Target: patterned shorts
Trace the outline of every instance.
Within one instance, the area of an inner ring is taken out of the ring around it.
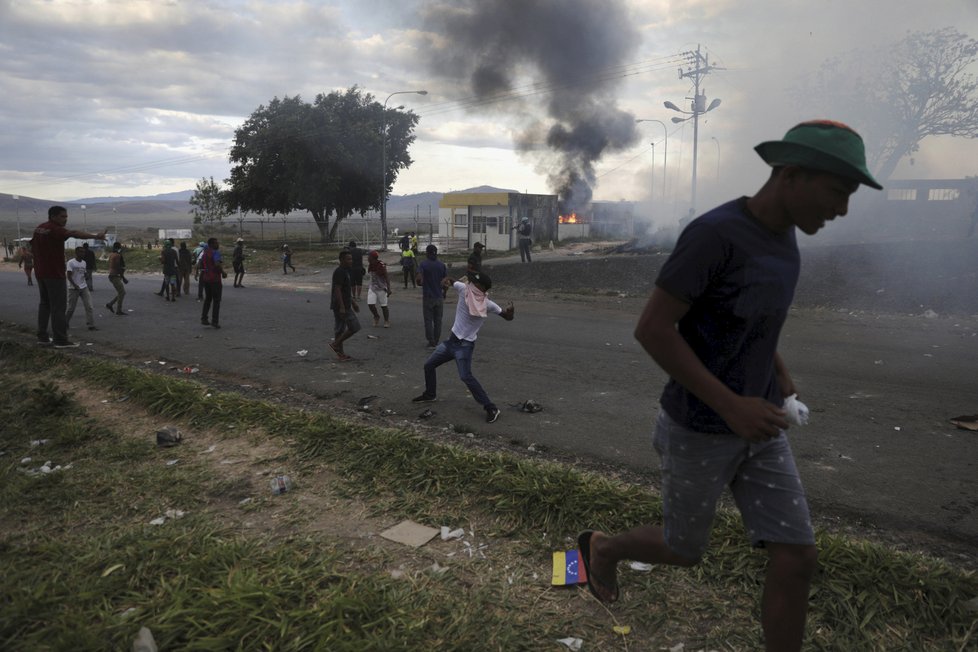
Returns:
[[[724,488],[729,485],[753,545],[762,548],[766,542],[806,545],[814,545],[814,535],[807,502],[788,441],[785,434],[761,443],[753,443],[731,434],[705,434],[686,429],[660,409],[654,436],[654,445],[661,458],[665,539],[672,552],[691,559],[699,559],[706,550],[718,500]]]

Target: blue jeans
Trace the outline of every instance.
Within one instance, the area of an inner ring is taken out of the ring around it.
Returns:
[[[436,344],[440,341],[444,303],[442,298],[423,297],[422,307],[426,339],[429,344]]]
[[[436,397],[437,391],[436,368],[454,358],[460,378],[472,394],[474,399],[488,411],[496,407],[491,401],[483,388],[471,372],[471,365],[475,342],[458,339],[453,333],[448,340],[442,341],[431,354],[424,364],[425,381],[425,394],[430,397]]]

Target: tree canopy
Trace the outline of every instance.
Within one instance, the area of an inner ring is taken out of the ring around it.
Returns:
[[[202,178],[197,182],[195,190],[189,201],[192,207],[190,212],[194,217],[193,222],[197,224],[219,222],[232,211],[227,206],[226,191],[222,191],[212,177],[208,178]]]
[[[304,209],[312,214],[319,228],[323,242],[335,241],[338,223],[353,214],[378,209],[383,196],[390,191],[399,171],[412,164],[408,149],[415,137],[413,132],[419,118],[412,112],[384,108],[371,96],[354,87],[344,91],[317,95],[313,104],[304,103],[299,96],[272,99],[267,105],[259,106],[236,132],[230,155],[232,165],[228,202],[232,207],[261,214],[285,214]],[[383,130],[387,126],[387,187],[382,190]]]
[[[884,181],[890,177],[902,158],[917,151],[920,143],[925,137],[942,135],[972,138],[978,136],[978,81],[969,71],[978,60],[978,42],[953,28],[949,27],[928,32],[911,32],[888,48],[852,51],[825,61],[817,72],[804,80],[797,94],[809,108],[815,108],[828,116],[848,120],[863,136],[866,142],[868,163],[879,180]]]

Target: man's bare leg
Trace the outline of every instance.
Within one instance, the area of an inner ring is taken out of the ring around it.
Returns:
[[[817,566],[817,551],[815,546],[767,543],[769,560],[762,600],[762,625],[765,637],[766,649],[770,652],[790,652],[801,650],[806,620],[811,580]]]
[[[622,560],[632,560],[641,562],[682,566],[688,567],[696,564],[699,560],[685,557],[673,553],[665,543],[662,527],[657,526],[643,525],[614,536],[610,536],[598,531],[591,536],[589,565],[594,586],[605,602],[614,601],[615,595],[617,563]]]

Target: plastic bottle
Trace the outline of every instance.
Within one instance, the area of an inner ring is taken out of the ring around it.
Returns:
[[[292,490],[293,486],[291,478],[287,475],[280,475],[271,479],[271,487],[274,494],[279,495]]]

